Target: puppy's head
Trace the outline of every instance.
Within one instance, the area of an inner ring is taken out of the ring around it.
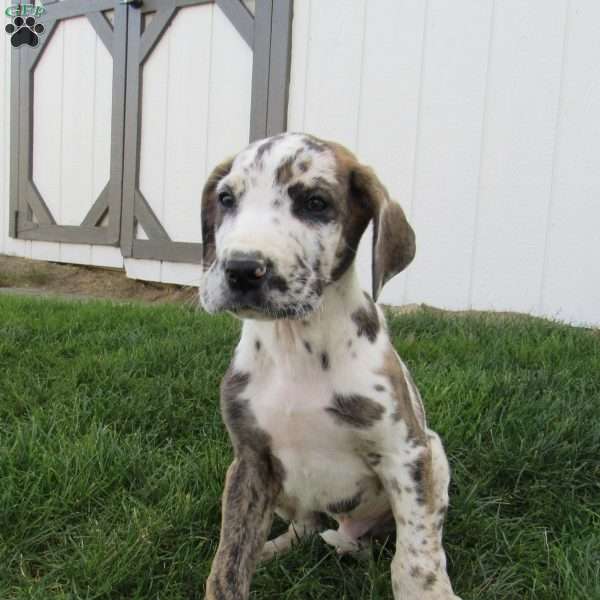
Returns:
[[[227,310],[246,318],[302,318],[319,307],[324,289],[343,275],[353,262],[360,239],[369,222],[373,220],[373,295],[376,299],[384,283],[411,263],[415,251],[414,234],[400,206],[390,199],[386,190],[370,168],[361,165],[351,153],[340,145],[301,134],[282,134],[252,144],[235,157],[216,167],[206,183],[202,197],[203,273],[201,303],[208,312]]]

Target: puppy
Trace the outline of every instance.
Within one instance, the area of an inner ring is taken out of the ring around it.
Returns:
[[[205,185],[202,198],[203,268],[201,303],[208,312],[229,311],[243,320],[241,339],[221,386],[221,409],[236,456],[228,470],[222,504],[222,523],[220,541],[207,584],[206,599],[221,600],[248,599],[251,579],[258,561],[283,553],[302,537],[315,532],[342,553],[359,551],[369,537],[395,525],[397,544],[391,570],[394,598],[405,600],[456,600],[446,570],[441,533],[448,504],[449,467],[439,436],[428,428],[419,391],[388,337],[383,313],[359,287],[354,261],[359,241],[370,221],[373,226],[373,300],[384,284],[412,261],[415,251],[415,237],[400,206],[392,200],[375,174],[342,146],[302,134],[283,134],[256,142],[215,169]],[[287,532],[267,542],[274,513],[291,523]],[[323,514],[336,520],[338,529],[322,531]]]

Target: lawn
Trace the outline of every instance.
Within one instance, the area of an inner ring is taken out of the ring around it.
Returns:
[[[0,599],[199,599],[218,538],[220,492],[231,452],[218,412],[218,383],[228,363],[240,326],[229,316],[212,317],[177,306],[114,305],[107,302],[76,303],[0,296]],[[411,368],[425,400],[431,426],[443,436],[453,473],[446,539],[450,573],[456,590],[465,600],[486,599],[592,600],[600,598],[600,334],[523,317],[447,316],[430,310],[391,318],[394,343]],[[307,541],[287,556],[258,569],[251,597],[258,599],[392,599],[389,577],[391,543],[375,546],[370,560],[340,559],[317,538]]]

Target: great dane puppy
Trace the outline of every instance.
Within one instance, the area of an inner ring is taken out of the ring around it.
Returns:
[[[456,600],[446,570],[441,534],[448,505],[449,467],[439,436],[428,428],[419,391],[388,338],[383,312],[359,286],[354,261],[360,238],[371,221],[373,226],[373,297],[375,301],[384,283],[411,263],[415,252],[414,234],[400,206],[391,199],[377,176],[342,146],[302,134],[283,134],[255,143],[215,169],[205,185],[202,198],[203,264],[201,303],[208,312],[230,311],[243,320],[241,339],[221,386],[221,410],[236,456],[228,471],[222,503],[222,523],[220,541],[205,591],[209,600],[248,599],[251,579],[258,561],[286,551],[300,538],[315,531],[342,553],[357,551],[369,537],[395,525],[397,544],[391,569],[394,598],[406,600]],[[291,522],[288,532],[267,541],[274,513]],[[322,531],[322,515],[329,515],[339,524],[336,530]]]

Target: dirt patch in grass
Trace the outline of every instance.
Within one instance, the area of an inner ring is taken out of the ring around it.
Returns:
[[[193,302],[196,295],[196,288],[167,284],[142,281],[128,278],[123,270],[48,262],[0,255],[0,288],[10,288],[46,294],[56,294],[74,296],[135,300],[144,302],[177,303]]]

